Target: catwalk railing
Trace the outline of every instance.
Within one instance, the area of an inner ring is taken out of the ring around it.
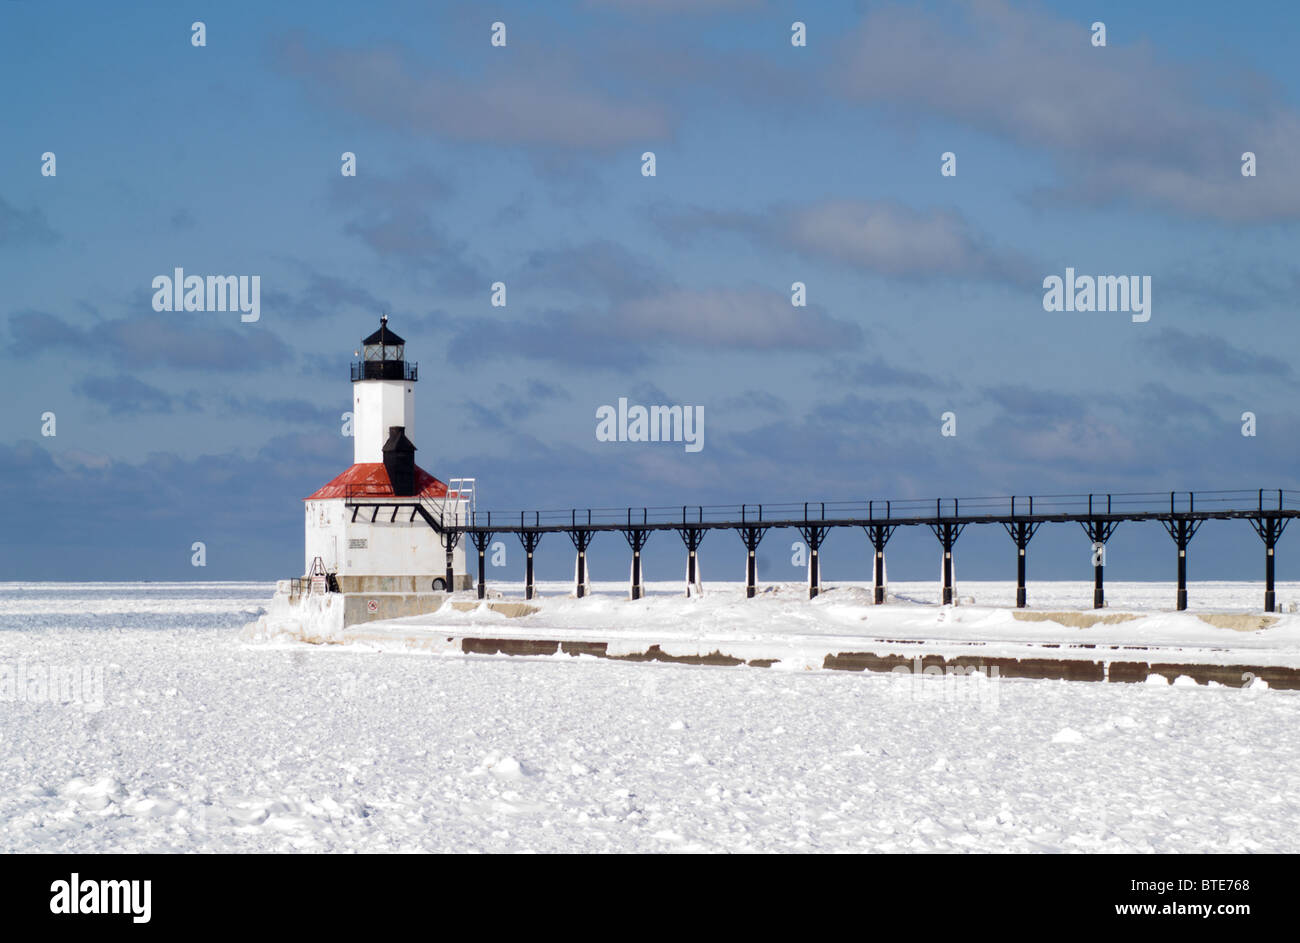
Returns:
[[[636,599],[643,594],[639,554],[652,532],[667,530],[679,533],[688,550],[688,593],[695,582],[695,554],[706,531],[729,529],[738,532],[747,550],[747,597],[756,595],[755,549],[768,529],[797,529],[809,547],[809,594],[815,598],[820,588],[820,545],[834,528],[863,528],[875,550],[873,577],[875,602],[884,602],[884,547],[899,526],[929,526],[944,549],[942,602],[952,604],[952,550],[963,529],[970,524],[1001,524],[1015,543],[1018,551],[1017,605],[1024,607],[1027,545],[1042,523],[1078,522],[1093,544],[1094,607],[1103,607],[1104,546],[1121,522],[1159,520],[1176,543],[1178,554],[1177,608],[1186,609],[1186,552],[1191,539],[1205,520],[1247,520],[1266,546],[1265,611],[1275,611],[1274,548],[1289,520],[1300,515],[1300,491],[1282,490],[1064,494],[1023,496],[714,505],[462,512],[450,515],[419,499],[368,495],[348,490],[345,497],[355,519],[362,508],[371,508],[371,521],[381,520],[379,511],[391,509],[390,521],[396,521],[399,508],[411,508],[411,522],[417,514],[439,533],[447,556],[447,585],[452,585],[451,554],[461,538],[468,535],[478,551],[478,587],[480,599],[485,594],[485,552],[494,534],[517,534],[526,552],[525,596],[534,596],[533,554],[545,533],[567,533],[577,552],[576,593],[582,597],[587,592],[586,553],[594,533],[614,531],[624,534],[633,555],[630,593]]]

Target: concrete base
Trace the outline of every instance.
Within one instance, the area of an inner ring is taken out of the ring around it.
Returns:
[[[447,593],[342,593],[344,607],[343,622],[344,628],[373,621],[429,614],[439,610],[447,598]]]
[[[337,576],[340,591],[344,594],[386,593],[423,594],[435,592],[433,582],[444,578],[442,572],[417,576],[380,576],[376,575],[358,576]],[[452,589],[456,591],[473,589],[472,578],[467,574],[454,574],[454,585]]]
[[[266,614],[248,628],[255,635],[267,637],[289,635],[310,642],[342,641],[344,630],[350,627],[383,620],[430,614],[438,611],[450,597],[449,593],[426,590],[433,578],[419,577],[344,576],[338,578],[341,592],[311,592],[309,580],[280,580]],[[512,616],[536,610],[517,603],[493,602],[489,606]],[[457,589],[471,589],[472,583],[466,574],[457,575]],[[454,608],[467,612],[481,604],[476,601],[453,603]]]
[[[336,637],[344,628],[373,621],[434,613],[442,607],[450,594],[422,590],[427,583],[423,577],[339,577],[340,592],[312,593],[308,582],[280,580],[267,614],[261,621],[270,632],[284,632],[310,640],[326,641]]]

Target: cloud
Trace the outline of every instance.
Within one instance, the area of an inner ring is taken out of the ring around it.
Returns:
[[[1228,260],[1210,255],[1187,260],[1152,277],[1161,287],[1162,293],[1209,310],[1215,314],[1253,312],[1273,307],[1289,311],[1295,298],[1300,292],[1300,265],[1276,259],[1262,260]]]
[[[1021,283],[1033,279],[1033,267],[1020,255],[994,248],[990,239],[970,226],[960,214],[949,210],[918,210],[890,201],[831,200],[800,207],[774,207],[762,214],[694,209],[676,212],[659,208],[652,211],[652,220],[669,239],[688,242],[708,231],[733,231],[761,244],[795,252],[807,258],[838,263],[855,269],[895,278],[968,278]]]
[[[342,426],[341,410],[299,398],[272,398],[257,396],[243,396],[227,395],[221,398],[224,408],[234,413],[250,414],[294,425],[328,427],[332,424]]]
[[[607,150],[667,137],[672,130],[665,109],[652,103],[616,98],[601,90],[599,83],[564,75],[563,64],[551,58],[531,61],[529,69],[504,64],[473,80],[423,68],[420,58],[397,46],[352,49],[314,44],[299,34],[280,41],[275,51],[278,67],[298,79],[320,102],[402,131],[463,141],[550,147],[562,150]]]
[[[855,363],[837,361],[831,368],[820,373],[821,378],[842,382],[846,381],[854,385],[872,387],[901,387],[919,390],[940,390],[956,388],[960,385],[946,377],[944,381],[923,372],[891,364],[879,356],[871,360]]]
[[[1024,491],[1116,492],[1176,488],[1237,488],[1252,475],[1276,476],[1278,468],[1285,468],[1286,438],[1247,439],[1240,436],[1239,410],[1228,395],[1204,393],[1203,384],[1191,383],[1192,395],[1151,380],[1130,390],[1081,394],[1021,385],[1008,385],[984,389],[985,400],[998,408],[981,427],[964,426],[959,435],[974,448],[968,459],[982,478],[992,481],[995,492]],[[1277,417],[1286,428],[1295,424],[1292,416]]]
[[[888,427],[899,427],[911,431],[927,430],[939,427],[939,412],[914,399],[883,400],[876,398],[865,398],[851,392],[836,401],[819,403],[809,413],[808,420],[823,426],[834,425],[840,428],[860,428],[867,426],[879,430]]]
[[[530,255],[521,277],[537,287],[555,287],[579,294],[597,294],[610,299],[623,299],[648,296],[670,281],[659,269],[640,260],[623,246],[603,238],[579,246],[537,250]]]
[[[950,449],[940,447],[938,412],[913,397],[883,399],[850,393],[835,399],[817,402],[798,414],[781,415],[769,422],[739,431],[714,430],[705,451],[714,469],[710,493],[720,500],[835,500],[908,497],[918,492],[930,498],[950,487]],[[796,470],[800,483],[797,494],[790,494],[790,470]]]
[[[1249,376],[1280,379],[1294,382],[1294,371],[1288,362],[1270,354],[1253,352],[1237,346],[1224,338],[1206,333],[1191,333],[1172,328],[1166,328],[1144,341],[1144,347],[1154,355],[1183,369],[1208,371],[1226,376]]]
[[[757,288],[740,289],[673,289],[651,296],[630,299],[616,306],[613,320],[620,335],[636,338],[648,343],[699,343],[720,348],[759,350],[818,350],[851,348],[861,343],[862,331],[858,325],[831,317],[820,305],[795,308],[786,294]]]
[[[566,400],[571,397],[566,390],[541,380],[532,378],[525,381],[522,391],[516,394],[512,392],[506,399],[505,407],[521,414],[526,414],[537,409],[541,403],[560,400]]]
[[[1049,478],[1085,470],[1109,476],[1144,459],[1144,453],[1132,429],[1098,415],[1101,408],[1118,406],[1122,409],[1132,402],[1116,394],[1086,395],[1032,387],[1022,384],[986,387],[983,391],[985,400],[995,405],[999,411],[984,429],[977,432],[984,462],[993,467],[1000,465],[1014,467],[1017,463],[1039,475]]]
[[[60,241],[61,237],[48,223],[42,210],[37,206],[25,212],[0,197],[0,246],[18,248],[32,246],[45,246],[54,244]]]
[[[376,253],[382,259],[394,261],[405,268],[429,274],[441,290],[461,294],[486,289],[488,282],[484,275],[465,260],[466,243],[451,240],[427,213],[411,208],[374,212],[345,224],[344,233],[353,236]]]
[[[1099,489],[1122,473],[1130,473],[1133,466],[1148,463],[1151,457],[1131,433],[1117,424],[1091,414],[1058,415],[1042,411],[1032,414],[1033,421],[1002,419],[990,425],[983,453],[993,461],[1030,468],[1045,481],[1060,480],[1071,473],[1086,472],[1092,475],[1090,487]]]
[[[1214,419],[1214,414],[1205,401],[1173,390],[1163,383],[1150,382],[1142,385],[1134,399],[1142,404],[1143,411],[1156,424],[1162,425],[1175,417],[1181,420],[1195,420],[1208,421]]]
[[[933,275],[1018,280],[1026,269],[1014,260],[989,248],[986,238],[975,233],[958,213],[944,210],[920,211],[892,203],[839,201],[823,203],[788,213],[781,224],[788,244],[807,255],[833,258],[849,265],[894,276]]]
[[[112,415],[129,415],[149,413],[172,413],[177,405],[188,410],[198,410],[196,394],[192,392],[183,396],[176,396],[128,374],[119,374],[115,376],[91,376],[80,381],[75,388],[78,393],[106,408]]]
[[[1077,394],[1032,388],[1025,385],[1003,385],[986,388],[983,392],[986,399],[1014,417],[1065,417],[1081,415],[1087,410],[1090,401]]]
[[[490,406],[486,401],[487,396],[479,395],[461,401],[461,409],[469,414],[474,421],[464,427],[516,431],[520,422],[538,414],[546,403],[572,398],[568,392],[552,384],[536,379],[527,379],[520,388],[501,383],[497,384],[492,394],[496,402]]]
[[[84,331],[47,312],[27,309],[10,314],[9,327],[14,347],[20,347],[38,353],[44,348],[55,347],[82,349],[90,347],[90,340]]]
[[[428,166],[413,165],[388,175],[359,171],[356,177],[333,177],[329,191],[330,202],[336,206],[353,208],[369,206],[377,203],[394,208],[415,205],[431,205],[441,202],[452,194],[452,187],[443,175]]]
[[[599,366],[617,369],[648,363],[652,353],[698,349],[713,351],[773,351],[788,352],[853,349],[861,344],[864,332],[857,324],[833,318],[821,306],[793,307],[785,294],[757,288],[723,289],[668,289],[653,295],[627,298],[607,308],[549,309],[518,322],[479,317],[462,327],[449,344],[449,358],[472,363],[503,354],[570,365]],[[512,339],[508,348],[499,343],[503,336]]]
[[[11,314],[8,322],[14,350],[21,350],[23,358],[59,351],[75,351],[108,358],[126,368],[158,366],[228,372],[247,372],[274,365],[284,366],[294,358],[292,352],[276,335],[254,325],[237,329],[202,323],[213,315],[149,314],[128,318],[100,321],[85,329],[45,312],[27,310]]]
[[[325,321],[340,313],[355,314],[360,313],[377,318],[380,313],[392,309],[387,301],[376,296],[360,285],[337,276],[323,274],[309,269],[305,286],[295,293],[276,290],[264,291],[262,298],[263,315],[279,317],[292,321]]]
[[[1122,196],[1178,213],[1234,220],[1278,220],[1300,218],[1300,190],[1283,167],[1288,155],[1300,152],[1300,116],[1281,96],[1235,74],[1213,70],[1203,63],[1183,65],[1162,60],[1146,43],[1125,42],[1122,31],[1112,31],[1107,48],[1092,48],[1087,21],[1060,20],[1038,7],[1024,8],[999,0],[946,4],[943,13],[893,5],[871,12],[843,43],[828,80],[831,87],[851,100],[890,107],[911,118],[919,113],[957,122],[1051,154],[1072,180],[1046,198],[1086,204]],[[1241,153],[1256,151],[1261,167],[1258,178],[1241,177]]]
[[[585,6],[594,9],[604,9],[645,14],[672,14],[676,15],[697,13],[725,12],[756,8],[762,5],[762,0],[585,0]]]
[[[74,389],[82,395],[105,407],[112,415],[136,415],[150,413],[168,414],[180,409],[188,411],[203,411],[203,403],[199,393],[193,390],[180,394],[172,394],[127,373],[114,376],[91,376],[78,383]],[[217,411],[266,417],[290,424],[327,426],[341,420],[339,410],[303,399],[236,395],[227,393],[216,398]]]
[[[501,357],[514,357],[569,366],[618,369],[642,365],[651,360],[647,352],[639,346],[619,342],[600,313],[588,310],[580,311],[546,309],[517,321],[481,317],[461,323],[452,335],[448,347],[449,361],[474,364]],[[502,338],[509,338],[509,345],[501,345]]]
[[[486,289],[487,280],[477,266],[468,260],[466,242],[452,238],[434,218],[454,191],[444,175],[427,166],[413,165],[391,174],[364,172],[353,178],[334,177],[329,187],[329,202],[334,208],[351,212],[341,231],[371,249],[382,260],[391,262],[408,271],[430,276],[438,290],[458,294]],[[315,298],[308,299],[312,307],[336,307],[331,299],[375,311],[376,298],[367,291],[333,278],[326,281],[309,266],[303,265],[312,278]]]
[[[273,440],[252,456],[234,452],[185,457],[159,450],[132,461],[46,448],[43,442],[0,443],[0,496],[11,509],[10,526],[0,531],[0,570],[16,579],[261,579],[300,574],[303,567],[301,499],[349,465],[351,445],[335,432],[312,436],[289,436]],[[208,568],[196,571],[190,564],[192,542],[206,542]],[[35,546],[27,535],[35,533],[43,537]],[[87,500],[69,500],[69,495],[87,496]]]
[[[781,414],[786,411],[786,403],[769,391],[749,389],[723,399],[719,404],[720,408],[733,412],[748,410],[771,414]]]

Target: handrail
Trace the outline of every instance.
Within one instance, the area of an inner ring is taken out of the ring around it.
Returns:
[[[376,361],[362,360],[351,362],[351,380],[355,382],[363,380],[391,380],[418,381],[418,363],[403,361]]]
[[[1147,518],[1186,514],[1203,517],[1225,514],[1237,515],[1300,514],[1300,491],[1285,489],[1257,489],[1249,491],[1183,491],[1071,494],[961,498],[798,502],[755,504],[648,506],[643,507],[538,509],[510,511],[475,511],[467,522],[456,521],[452,529],[477,529],[494,525],[524,528],[687,526],[760,526],[779,521],[850,521],[902,523],[906,521],[1000,519],[1103,519]],[[414,499],[366,494],[363,487],[349,485],[346,494],[348,504],[412,504]],[[499,524],[514,519],[518,524]],[[1186,511],[1178,508],[1186,500]]]

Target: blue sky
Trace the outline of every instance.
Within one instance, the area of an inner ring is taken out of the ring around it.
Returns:
[[[1164,3],[786,3],[662,0],[478,4],[133,4],[126,7],[0,2],[0,128],[0,334],[7,359],[0,427],[0,578],[214,579],[294,576],[301,561],[301,498],[351,462],[339,415],[349,407],[348,360],[383,309],[419,364],[417,460],[438,477],[477,476],[482,507],[518,508],[1300,486],[1295,472],[1300,110],[1296,5]],[[696,454],[677,445],[596,442],[595,409],[620,398],[704,406],[706,447]],[[189,273],[261,275],[262,320],[244,325],[234,313],[154,313],[150,281],[180,265]],[[1138,325],[1122,312],[1044,312],[1042,278],[1071,266],[1081,273],[1151,275],[1152,320]],[[1191,547],[1191,578],[1260,576],[1262,545],[1244,524],[1209,524]],[[1108,552],[1110,578],[1171,578],[1174,545],[1155,524],[1122,526]],[[1034,538],[1030,578],[1086,578],[1089,548],[1081,531],[1059,525]],[[959,576],[1013,579],[1012,542],[988,528],[958,543]],[[894,578],[931,578],[939,545],[920,530],[895,537],[890,558]],[[825,546],[827,578],[864,577],[866,538],[843,532]],[[706,576],[740,578],[741,542],[720,533],[703,546]],[[649,578],[676,578],[682,569],[680,542],[662,535],[647,545]],[[627,548],[613,535],[592,546],[595,577],[624,578]],[[761,551],[768,578],[794,578],[787,534],[770,534]],[[549,538],[541,547],[542,576],[569,576],[572,548]],[[1279,577],[1300,578],[1300,558],[1283,539]],[[789,306],[791,282],[808,284],[808,308]],[[208,544],[208,567],[190,567],[192,541]],[[791,21],[807,23],[808,47],[790,46]],[[957,413],[958,436],[940,437],[940,414]],[[1258,177],[1240,175],[1241,152],[1257,153]],[[492,21],[506,22],[507,47],[489,45]],[[357,154],[357,177],[339,175],[341,152]],[[508,306],[489,305],[492,282],[507,283]],[[1090,45],[1092,21],[1106,22],[1107,47]],[[957,176],[939,175],[942,152],[957,154]],[[206,23],[207,47],[190,45],[192,21]],[[1239,434],[1245,410],[1258,415],[1258,436]],[[57,437],[40,435],[44,412],[57,413]],[[656,152],[657,176],[639,172],[645,150]],[[45,151],[56,153],[57,177],[39,173]]]

